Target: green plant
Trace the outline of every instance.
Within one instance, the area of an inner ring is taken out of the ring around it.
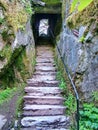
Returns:
[[[85,41],[85,37],[83,35],[81,38],[80,36],[79,42],[80,42],[84,43]]]
[[[24,7],[26,12],[30,15],[33,13],[32,8],[30,2],[25,1],[27,0],[22,0],[22,3],[26,6]]]
[[[66,90],[67,86],[67,85],[64,78],[62,74],[62,71],[58,71],[56,77],[59,81],[59,86],[62,90]]]
[[[18,95],[19,95],[16,102],[16,113],[15,111],[16,118],[20,116],[22,114],[23,106],[23,100],[24,92],[24,88],[26,84],[24,83],[19,84],[19,87],[17,89]]]
[[[13,95],[13,94],[16,90],[16,88],[10,89],[12,88],[8,88],[4,90],[1,90],[0,93],[0,106],[4,101],[8,101],[8,99],[10,99]]]
[[[87,7],[93,0],[84,0],[86,1],[80,0],[73,0],[72,5],[71,3],[71,8],[70,12],[72,12],[76,10],[79,11],[81,11]]]
[[[3,24],[4,20],[4,18],[0,18],[0,24]]]
[[[94,91],[92,94],[94,101],[98,101],[98,91]]]
[[[80,130],[85,130],[83,129],[88,130],[98,130],[98,108],[93,105],[95,104],[87,104],[86,102],[83,106],[83,110],[80,111],[80,118],[81,116],[80,121]]]
[[[70,114],[75,114],[76,108],[76,103],[75,98],[72,93],[69,93],[66,97],[66,99],[64,103],[65,106],[67,106],[67,112],[70,116]]]

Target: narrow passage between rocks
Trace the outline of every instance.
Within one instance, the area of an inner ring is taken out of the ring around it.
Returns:
[[[37,54],[36,61],[35,71],[32,78],[27,80],[27,87],[25,87],[26,96],[25,94],[24,99],[23,117],[21,120],[21,130],[68,130],[69,124],[69,118],[65,116],[65,112],[66,108],[63,104],[64,99],[61,94],[61,91],[58,86],[59,82],[56,79],[56,67],[54,63],[54,58],[52,49],[54,49],[50,46],[42,45],[38,46],[37,46],[36,50]]]

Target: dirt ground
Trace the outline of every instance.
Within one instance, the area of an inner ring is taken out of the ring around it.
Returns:
[[[12,98],[5,102],[1,105],[0,106],[0,114],[5,116],[7,120],[7,121],[3,128],[1,129],[4,130],[11,130],[11,129],[13,126],[16,119],[16,114],[17,100],[19,100],[19,97],[22,97],[24,93],[24,89],[23,88],[19,89],[19,87],[16,92],[14,94]]]

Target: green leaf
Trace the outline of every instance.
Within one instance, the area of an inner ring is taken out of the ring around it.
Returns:
[[[71,8],[70,12],[72,13],[72,12],[77,10],[80,11],[81,11],[87,7],[93,0],[73,0],[72,5],[71,3]]]

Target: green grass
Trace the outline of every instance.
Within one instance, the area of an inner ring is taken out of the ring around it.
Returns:
[[[13,94],[16,90],[16,88],[11,89],[13,88],[8,88],[4,90],[1,90],[0,93],[0,105],[4,103],[6,100],[7,102],[9,98],[10,99],[13,95]]]

